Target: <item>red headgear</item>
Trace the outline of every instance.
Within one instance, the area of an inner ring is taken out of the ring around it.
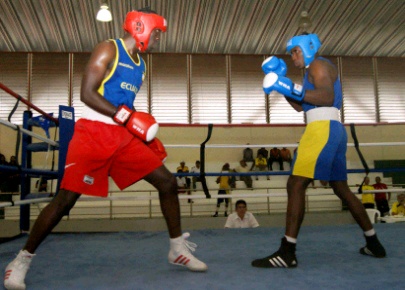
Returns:
[[[123,29],[132,35],[136,41],[136,45],[140,52],[144,52],[147,49],[151,34],[154,29],[159,29],[164,33],[167,29],[167,23],[164,17],[154,13],[146,13],[134,10],[129,12],[128,11],[125,21],[123,25]]]

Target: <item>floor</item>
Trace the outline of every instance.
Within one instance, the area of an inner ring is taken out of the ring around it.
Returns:
[[[405,223],[386,224],[382,223],[375,225],[379,238],[386,248],[388,254],[387,258],[377,259],[359,254],[359,249],[364,243],[361,230],[355,224],[303,226],[298,240],[297,255],[299,266],[295,269],[258,269],[250,266],[251,260],[269,255],[277,249],[284,231],[284,227],[261,227],[253,229],[208,229],[192,230],[190,240],[198,244],[195,255],[208,264],[209,270],[205,273],[193,273],[184,268],[172,265],[167,262],[168,246],[169,248],[167,231],[154,231],[103,233],[67,233],[51,234],[39,248],[26,279],[27,289],[192,289],[207,289],[211,290],[228,289],[400,289],[405,285],[403,243],[405,232]],[[4,269],[23,245],[27,237],[26,235],[0,244],[0,268]]]

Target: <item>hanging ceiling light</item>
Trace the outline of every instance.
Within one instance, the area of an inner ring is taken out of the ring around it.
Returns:
[[[96,18],[98,21],[107,22],[112,21],[112,15],[107,4],[102,4],[99,11],[98,12]]]
[[[305,10],[301,12],[301,17],[299,21],[299,27],[303,29],[304,32],[307,32],[307,29],[311,27],[312,26],[312,22],[310,18],[309,17],[308,12]]]

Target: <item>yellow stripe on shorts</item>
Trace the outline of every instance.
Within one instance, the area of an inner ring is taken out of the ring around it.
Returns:
[[[330,123],[329,119],[324,121],[318,121],[312,122],[308,124],[304,133],[299,143],[297,151],[297,155],[292,174],[293,175],[311,178],[314,178],[315,172],[316,163],[320,154],[327,143],[329,138],[330,128]]]

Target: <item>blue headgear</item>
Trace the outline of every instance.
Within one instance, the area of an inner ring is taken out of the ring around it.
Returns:
[[[304,63],[306,68],[314,59],[316,54],[321,46],[321,42],[316,34],[309,34],[307,35],[301,35],[292,37],[287,43],[287,52],[291,54],[291,50],[298,45],[301,49],[304,57]]]

